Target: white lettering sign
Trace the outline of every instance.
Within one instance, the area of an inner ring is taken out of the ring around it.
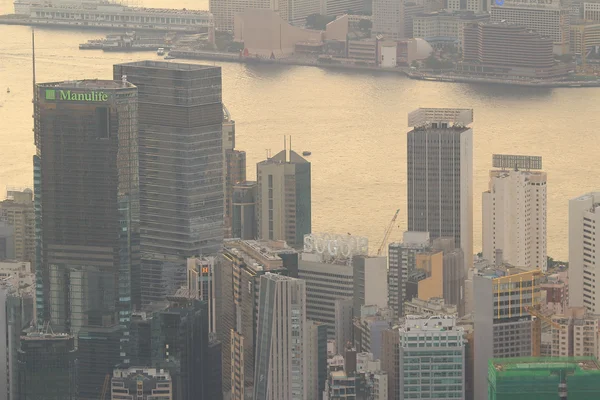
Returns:
[[[312,233],[304,236],[304,252],[311,253],[325,254],[334,257],[342,257],[349,258],[355,255],[368,255],[368,239],[364,237],[345,235],[320,234]]]

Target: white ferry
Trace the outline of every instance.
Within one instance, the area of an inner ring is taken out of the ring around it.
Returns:
[[[24,17],[24,25],[45,25],[102,28],[133,30],[151,30],[189,32],[203,32],[214,29],[214,18],[210,12],[198,10],[157,9],[138,7],[132,7],[103,0],[16,0],[14,3],[15,13]]]

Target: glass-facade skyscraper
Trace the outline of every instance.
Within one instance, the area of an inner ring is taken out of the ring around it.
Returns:
[[[142,258],[142,298],[144,306],[162,300],[186,282],[186,258],[214,253],[221,249],[223,237],[224,189],[222,128],[223,120],[223,111],[220,67],[152,61],[142,61],[114,65],[113,74],[117,80],[125,78],[139,88],[139,151],[141,244]]]
[[[75,336],[83,326],[128,325],[132,308],[140,302],[138,142],[137,117],[137,87],[124,81],[85,80],[37,84],[35,108],[35,135],[37,151],[34,161],[36,229],[39,255],[41,294],[37,317],[39,321],[49,321],[54,331],[71,333]]]

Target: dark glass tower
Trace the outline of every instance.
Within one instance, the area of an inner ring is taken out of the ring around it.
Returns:
[[[37,152],[34,162],[35,171],[37,244],[40,253],[43,302],[38,309],[42,311],[40,319],[50,321],[54,331],[67,332],[75,336],[85,326],[103,326],[108,320],[125,327],[129,322],[132,306],[140,304],[139,273],[139,200],[137,124],[137,88],[126,82],[86,80],[41,84],[37,85],[35,113],[35,132]]]
[[[186,258],[198,255],[214,253],[221,248],[223,237],[224,188],[222,131],[223,115],[220,67],[165,62],[141,61],[114,66],[114,77],[120,81],[125,75],[127,80],[137,86],[139,91],[139,139],[142,272],[142,297],[144,305],[163,300],[175,288],[185,283]]]
[[[78,400],[77,381],[77,352],[74,345],[74,339],[71,335],[39,334],[30,334],[21,338],[21,347],[18,353],[18,381],[19,399],[24,400]]]

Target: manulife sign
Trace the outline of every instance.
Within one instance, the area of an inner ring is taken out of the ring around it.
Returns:
[[[106,102],[109,98],[109,94],[102,91],[76,92],[78,91],[56,89],[45,89],[45,100],[71,101],[84,102]]]

